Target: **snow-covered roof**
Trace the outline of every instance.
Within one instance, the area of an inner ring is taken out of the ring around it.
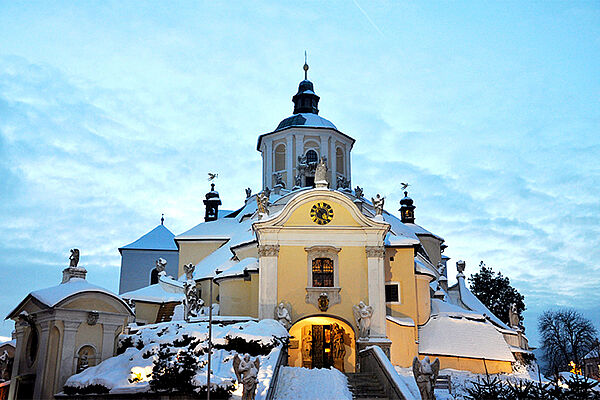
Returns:
[[[14,348],[16,348],[16,339],[4,340],[5,337],[4,336],[2,341],[0,341],[0,347],[8,345]]]
[[[185,297],[183,293],[174,293],[165,291],[158,283],[140,289],[121,294],[121,298],[129,300],[140,301],[154,303],[180,302]]]
[[[417,235],[429,235],[434,237],[442,241],[444,241],[444,239],[437,235],[432,233],[424,228],[417,224],[411,223],[404,223],[405,228]]]
[[[251,257],[242,260],[238,262],[234,262],[229,265],[223,272],[216,276],[216,280],[225,278],[238,276],[242,276],[251,271],[258,271],[259,267],[258,259]]]
[[[118,249],[120,252],[124,249],[151,250],[162,250],[177,251],[177,247],[173,239],[176,236],[168,229],[164,225],[160,224],[152,230],[133,242]]]
[[[187,231],[175,237],[176,240],[227,240],[237,236],[246,236],[246,238],[254,238],[251,229],[251,223],[245,221],[241,222],[239,220],[241,217],[241,213],[235,218],[224,218],[213,221],[200,223]]]
[[[333,123],[326,119],[316,114],[310,113],[298,113],[300,114],[295,114],[281,121],[278,125],[275,131],[278,131],[289,127],[296,126],[327,128],[337,129]]]
[[[515,360],[509,347],[502,335],[492,324],[483,319],[472,318],[467,316],[460,316],[450,313],[441,312],[436,315],[432,315],[427,323],[419,328],[419,353],[424,354],[453,356],[514,362]]]
[[[395,317],[387,315],[386,318],[388,320],[402,326],[407,326],[414,327],[415,323],[413,319],[409,317]]]

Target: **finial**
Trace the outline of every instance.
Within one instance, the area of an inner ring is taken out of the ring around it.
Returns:
[[[211,191],[214,191],[215,185],[214,183],[211,183]]]
[[[404,191],[405,197],[408,197],[408,191]]]
[[[164,214],[165,213],[161,214],[161,225],[164,225]]]
[[[303,67],[305,74],[305,78],[303,79],[308,80],[307,75],[307,74],[309,67],[307,63],[307,53],[305,50],[305,63]]]

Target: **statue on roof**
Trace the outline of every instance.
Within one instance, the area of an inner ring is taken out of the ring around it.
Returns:
[[[322,156],[320,160],[316,167],[315,174],[315,183],[317,187],[328,187],[326,157]]]
[[[368,338],[370,333],[371,318],[373,314],[374,310],[372,306],[367,305],[361,300],[357,305],[353,306],[353,311],[357,327],[359,328],[359,339]]]
[[[80,252],[79,249],[75,248],[76,249],[71,249],[70,252],[71,253],[69,257],[70,263],[69,267],[72,268],[77,268],[80,256]]]
[[[362,198],[363,196],[363,188],[362,188],[358,186],[354,189],[355,193],[355,196],[358,198]]]
[[[252,193],[251,187],[250,189],[249,187],[245,189],[246,197],[246,198],[250,198]]]
[[[381,197],[378,193],[375,198],[371,198],[371,199],[376,215],[382,215],[384,206],[385,197]]]
[[[258,215],[259,215],[259,220],[263,215],[268,215],[268,211],[267,207],[269,203],[269,199],[268,195],[264,192],[260,192],[262,193],[257,194],[256,198]]]
[[[233,361],[233,367],[238,383],[242,383],[243,387],[242,400],[254,400],[255,398],[256,390],[258,382],[258,374],[260,367],[260,361],[258,356],[253,362],[247,353],[242,359],[238,354],[236,354]]]
[[[521,322],[519,316],[516,303],[512,303],[510,306],[509,311],[509,322],[510,326],[514,328],[518,328],[519,327]]]
[[[193,274],[195,269],[195,265],[191,263],[187,264],[186,263],[183,267],[184,272],[186,276],[186,280],[192,280],[193,282]]]
[[[336,182],[336,188],[339,189],[348,189],[350,186],[350,182],[347,178],[342,176],[338,176]]]
[[[422,400],[435,400],[435,395],[434,393],[435,385],[439,372],[440,366],[440,362],[437,357],[434,362],[430,362],[429,357],[425,357],[421,362],[418,357],[414,357],[412,366],[414,378],[416,382],[420,392]]]
[[[166,274],[166,268],[167,262],[166,260],[162,258],[158,258],[156,261],[156,266],[155,268],[159,275],[164,274],[162,275]]]
[[[285,188],[285,184],[283,180],[282,174],[283,173],[279,172],[275,174],[276,186],[280,186],[283,188]]]

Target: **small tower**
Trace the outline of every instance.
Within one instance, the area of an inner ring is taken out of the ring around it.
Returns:
[[[408,191],[404,191],[405,197],[400,201],[401,207],[399,210],[401,213],[401,221],[404,223],[414,223],[415,221],[414,209],[417,208],[413,205],[413,201],[408,195]]]
[[[303,67],[305,74],[304,80],[300,82],[297,94],[293,96],[292,100],[294,104],[294,114],[307,113],[318,114],[318,103],[320,98],[314,91],[314,87],[312,82],[308,80],[307,73],[309,67],[306,61],[306,54],[305,57],[305,63]]]
[[[205,214],[205,222],[214,221],[218,219],[218,207],[222,204],[220,199],[219,194],[215,189],[215,184],[211,182],[211,191],[205,195],[206,199],[203,201],[205,205],[206,209]]]

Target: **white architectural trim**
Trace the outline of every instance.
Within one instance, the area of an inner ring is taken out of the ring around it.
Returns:
[[[319,258],[328,258],[332,260],[334,265],[334,282],[333,287],[339,287],[339,267],[338,254],[342,249],[334,246],[326,245],[324,246],[315,246],[305,247],[305,251],[307,252],[307,288],[314,288],[312,284],[313,283],[312,274],[312,263],[314,259]]]
[[[398,301],[386,301],[386,304],[395,304],[399,305],[402,304],[402,293],[401,286],[400,282],[396,281],[386,281],[385,283],[386,287],[388,285],[396,285],[398,288]]]

